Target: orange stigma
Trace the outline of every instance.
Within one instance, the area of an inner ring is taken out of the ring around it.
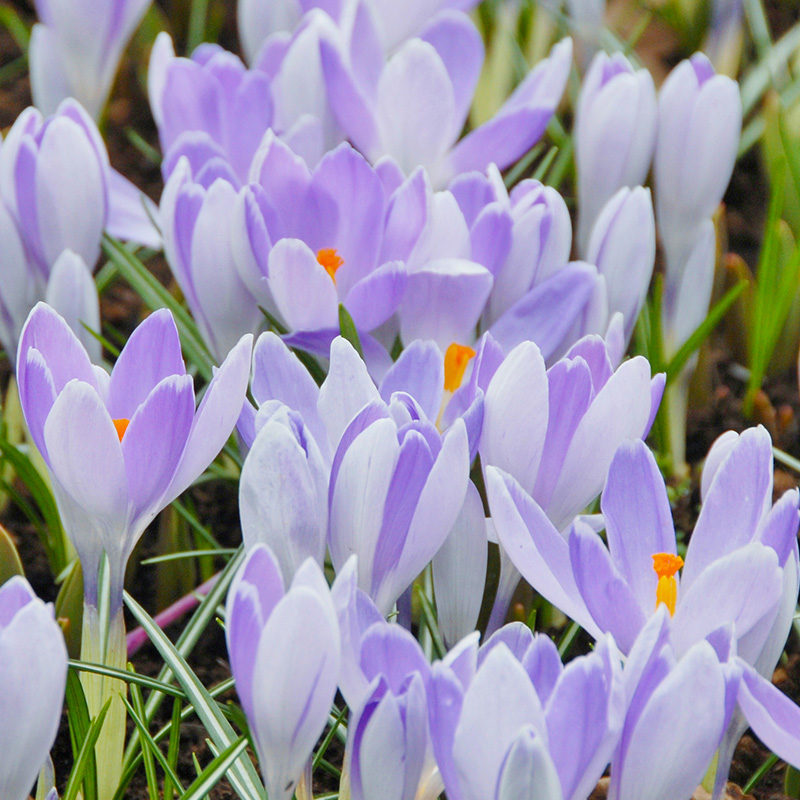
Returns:
[[[675,576],[684,564],[683,559],[679,556],[667,553],[657,553],[652,556],[654,569],[659,579],[656,594],[656,609],[661,602],[666,605],[671,616],[674,615],[677,598],[677,580]]]
[[[466,368],[469,362],[476,354],[472,348],[455,343],[451,343],[447,349],[444,360],[444,389],[448,392],[455,392],[460,386],[463,379]]]
[[[121,442],[129,425],[130,420],[123,418],[112,420],[118,436],[120,441]]]
[[[324,248],[317,251],[317,262],[324,267],[334,282],[336,281],[335,274],[340,267],[344,264],[344,260],[339,255],[335,248]]]

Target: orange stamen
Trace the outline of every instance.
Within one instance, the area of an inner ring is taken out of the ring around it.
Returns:
[[[447,349],[444,360],[444,389],[449,392],[455,392],[460,386],[464,376],[466,368],[469,362],[477,353],[471,348],[453,342]]]
[[[130,422],[130,420],[123,418],[112,420],[120,441],[121,442]]]
[[[666,605],[671,616],[674,615],[677,598],[677,580],[675,576],[684,564],[683,559],[679,556],[667,553],[657,553],[652,556],[654,569],[659,578],[656,593],[656,607],[662,603]]]
[[[317,260],[319,264],[323,266],[335,283],[335,274],[340,267],[344,264],[344,260],[339,255],[335,248],[322,248],[317,253]]]

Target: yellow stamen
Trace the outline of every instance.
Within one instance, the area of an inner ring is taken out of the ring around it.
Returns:
[[[656,593],[656,607],[662,603],[666,605],[671,616],[674,615],[677,598],[677,581],[675,574],[680,570],[684,563],[683,559],[679,556],[667,553],[657,553],[652,556],[654,569],[659,578]]]
[[[130,420],[123,418],[112,420],[120,441],[121,442],[129,425]]]
[[[454,343],[452,343],[447,349],[444,360],[444,389],[448,392],[455,392],[460,386],[464,376],[466,368],[469,362],[476,354],[472,348]]]
[[[344,264],[344,260],[339,255],[335,248],[322,248],[317,253],[317,260],[319,264],[323,266],[335,283],[335,274],[340,267]]]

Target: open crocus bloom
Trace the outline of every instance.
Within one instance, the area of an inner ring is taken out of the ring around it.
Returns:
[[[641,440],[621,444],[611,464],[601,503],[608,541],[608,548],[590,527],[578,519],[565,538],[550,524],[539,506],[505,473],[490,469],[489,495],[499,538],[514,563],[533,586],[593,634],[612,632],[622,652],[629,652],[641,628],[663,602],[674,616],[672,639],[678,655],[722,626],[732,625],[739,657],[761,668],[768,651],[773,662],[762,669],[772,670],[787,636],[798,588],[798,491],[790,491],[772,508],[772,454],[769,434],[761,427],[723,436],[709,452],[704,480],[704,504],[688,549],[680,582],[677,576],[680,566],[666,492],[655,458]]]
[[[158,512],[191,484],[216,456],[231,433],[242,406],[247,383],[252,337],[244,336],[228,356],[208,386],[199,408],[195,410],[193,380],[185,371],[177,330],[169,311],[155,311],[134,332],[119,357],[111,375],[91,363],[84,348],[62,318],[46,304],[40,302],[31,313],[21,335],[17,371],[21,402],[28,428],[47,465],[66,532],[74,544],[82,562],[86,604],[97,608],[97,572],[104,549],[110,565],[112,613],[121,605],[125,565],[139,537]]]

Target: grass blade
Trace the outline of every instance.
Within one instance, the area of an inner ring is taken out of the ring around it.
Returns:
[[[113,698],[109,698],[97,716],[90,725],[72,769],[62,800],[76,800],[78,793],[90,766],[94,766],[94,748],[101,731],[104,721],[110,707]],[[84,786],[84,797],[88,799],[89,795]],[[95,797],[96,795],[96,781],[95,783]]]
[[[230,747],[237,737],[215,700],[210,695],[177,649],[158,626],[140,605],[126,593],[125,604],[136,620],[145,630],[153,643],[183,689],[215,744],[221,751]],[[249,758],[240,758],[230,767],[230,781],[239,796],[247,800],[262,800],[264,795],[260,781],[253,765]]]
[[[214,758],[182,796],[182,800],[200,800],[215,786],[246,749],[248,742],[246,737],[242,736]]]

